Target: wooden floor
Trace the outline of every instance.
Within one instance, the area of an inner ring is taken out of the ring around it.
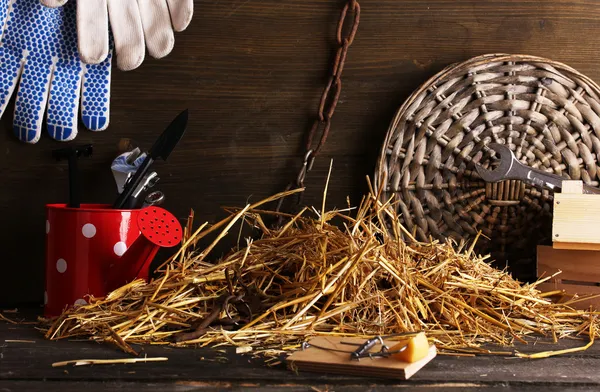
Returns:
[[[447,389],[459,391],[479,390],[490,391],[515,391],[519,390],[552,392],[587,391],[600,391],[600,346],[594,346],[586,352],[536,360],[494,357],[461,357],[439,356],[408,381],[401,382],[390,380],[326,375],[306,373],[294,374],[282,365],[271,367],[246,355],[237,355],[230,348],[224,353],[212,349],[174,348],[153,346],[135,347],[149,357],[168,356],[167,362],[111,365],[52,367],[53,362],[78,359],[104,359],[125,358],[129,357],[111,346],[87,341],[47,341],[32,325],[14,325],[0,321],[0,391],[91,392],[103,390],[118,391],[208,391],[225,390],[248,391],[389,391],[397,389],[415,389],[425,392]],[[537,344],[520,348],[524,352],[545,351],[559,347],[538,342]],[[586,342],[571,340],[560,343],[562,348],[582,345]]]

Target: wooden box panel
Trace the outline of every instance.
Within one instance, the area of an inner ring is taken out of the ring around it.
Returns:
[[[600,265],[600,251],[555,249],[550,246],[537,246],[537,277],[542,278],[550,276],[557,272],[562,271],[559,275],[549,281],[538,285],[538,289],[544,292],[560,290],[564,292],[564,295],[552,296],[555,301],[562,303],[567,303],[574,308],[579,309],[600,308]],[[574,296],[581,297],[595,296],[570,303],[574,298]]]
[[[559,295],[553,296],[557,303],[564,303],[576,309],[586,310],[591,308],[596,309],[600,309],[600,287],[596,286],[592,286],[574,285],[555,282],[546,282],[538,285],[539,290],[546,292],[560,290],[564,292],[564,295]],[[579,298],[573,302],[575,295]]]
[[[554,193],[552,238],[554,248],[559,249],[575,249],[600,250],[600,194],[582,194],[583,184],[581,181],[563,181],[563,186],[562,193]]]
[[[550,246],[537,246],[537,276],[542,277],[549,276],[559,271],[563,271],[555,279],[563,281],[591,282],[595,283],[600,282],[600,251],[584,250],[576,250],[554,249]]]

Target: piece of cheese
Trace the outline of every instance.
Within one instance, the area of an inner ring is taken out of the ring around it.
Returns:
[[[424,358],[428,355],[429,345],[427,338],[424,332],[420,332],[415,336],[409,339],[401,341],[397,344],[391,347],[388,351],[392,352],[400,350],[406,346],[404,350],[398,353],[392,354],[391,357],[398,360],[409,363],[414,363]]]

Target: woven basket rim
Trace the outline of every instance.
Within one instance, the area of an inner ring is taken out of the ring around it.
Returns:
[[[380,203],[393,205],[400,223],[407,231],[406,241],[450,241],[457,244],[473,244],[480,253],[488,255],[502,266],[509,266],[525,276],[535,274],[536,245],[552,243],[553,191],[532,185],[528,180],[509,179],[492,183],[485,181],[477,174],[475,164],[479,163],[486,167],[495,167],[494,153],[487,144],[495,141],[509,145],[518,160],[527,165],[571,179],[580,180],[591,186],[600,186],[600,85],[581,72],[562,62],[530,54],[487,53],[447,65],[419,85],[402,103],[395,113],[380,146],[372,184]],[[390,230],[396,225],[390,220]]]
[[[406,109],[411,106],[415,99],[422,93],[451,72],[455,73],[461,70],[469,67],[480,66],[488,63],[505,62],[533,62],[544,63],[569,72],[580,78],[596,90],[600,96],[600,86],[593,80],[565,63],[543,57],[526,54],[512,54],[498,52],[500,53],[488,53],[473,57],[461,62],[455,62],[448,65],[421,84],[417,89],[413,91],[396,112],[386,132],[386,135],[380,149],[373,182],[376,191],[380,189],[380,179],[383,174],[383,168],[386,162],[386,158],[385,149],[393,135],[393,131],[396,127]]]

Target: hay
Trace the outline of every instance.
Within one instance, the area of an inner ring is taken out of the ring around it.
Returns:
[[[230,209],[231,215],[214,226],[204,224],[192,235],[189,221],[181,250],[161,267],[162,275],[149,283],[137,280],[114,291],[104,298],[89,298],[87,305],[69,309],[51,323],[45,336],[50,339],[81,337],[114,343],[129,353],[136,354],[129,344],[209,345],[214,344],[236,345],[254,353],[272,356],[296,349],[308,336],[325,335],[366,337],[424,330],[440,351],[466,355],[475,353],[516,354],[513,350],[490,351],[482,346],[490,343],[508,347],[530,335],[547,336],[556,340],[569,336],[583,335],[593,339],[597,334],[597,313],[580,311],[565,305],[554,304],[535,287],[542,281],[531,284],[521,284],[506,272],[492,268],[486,258],[474,254],[472,245],[413,242],[409,245],[400,240],[400,233],[411,236],[400,224],[393,206],[381,203],[372,189],[351,217],[349,210],[321,212],[305,208],[279,229],[269,229],[264,221],[275,213],[259,210],[260,206],[297,191],[286,192],[242,209]],[[215,265],[205,260],[218,242],[242,221],[260,231],[261,235],[255,241],[247,240],[247,247],[233,250]],[[220,235],[207,247],[200,250],[194,249],[199,240],[220,229]],[[332,225],[333,219],[339,219],[344,224]]]

